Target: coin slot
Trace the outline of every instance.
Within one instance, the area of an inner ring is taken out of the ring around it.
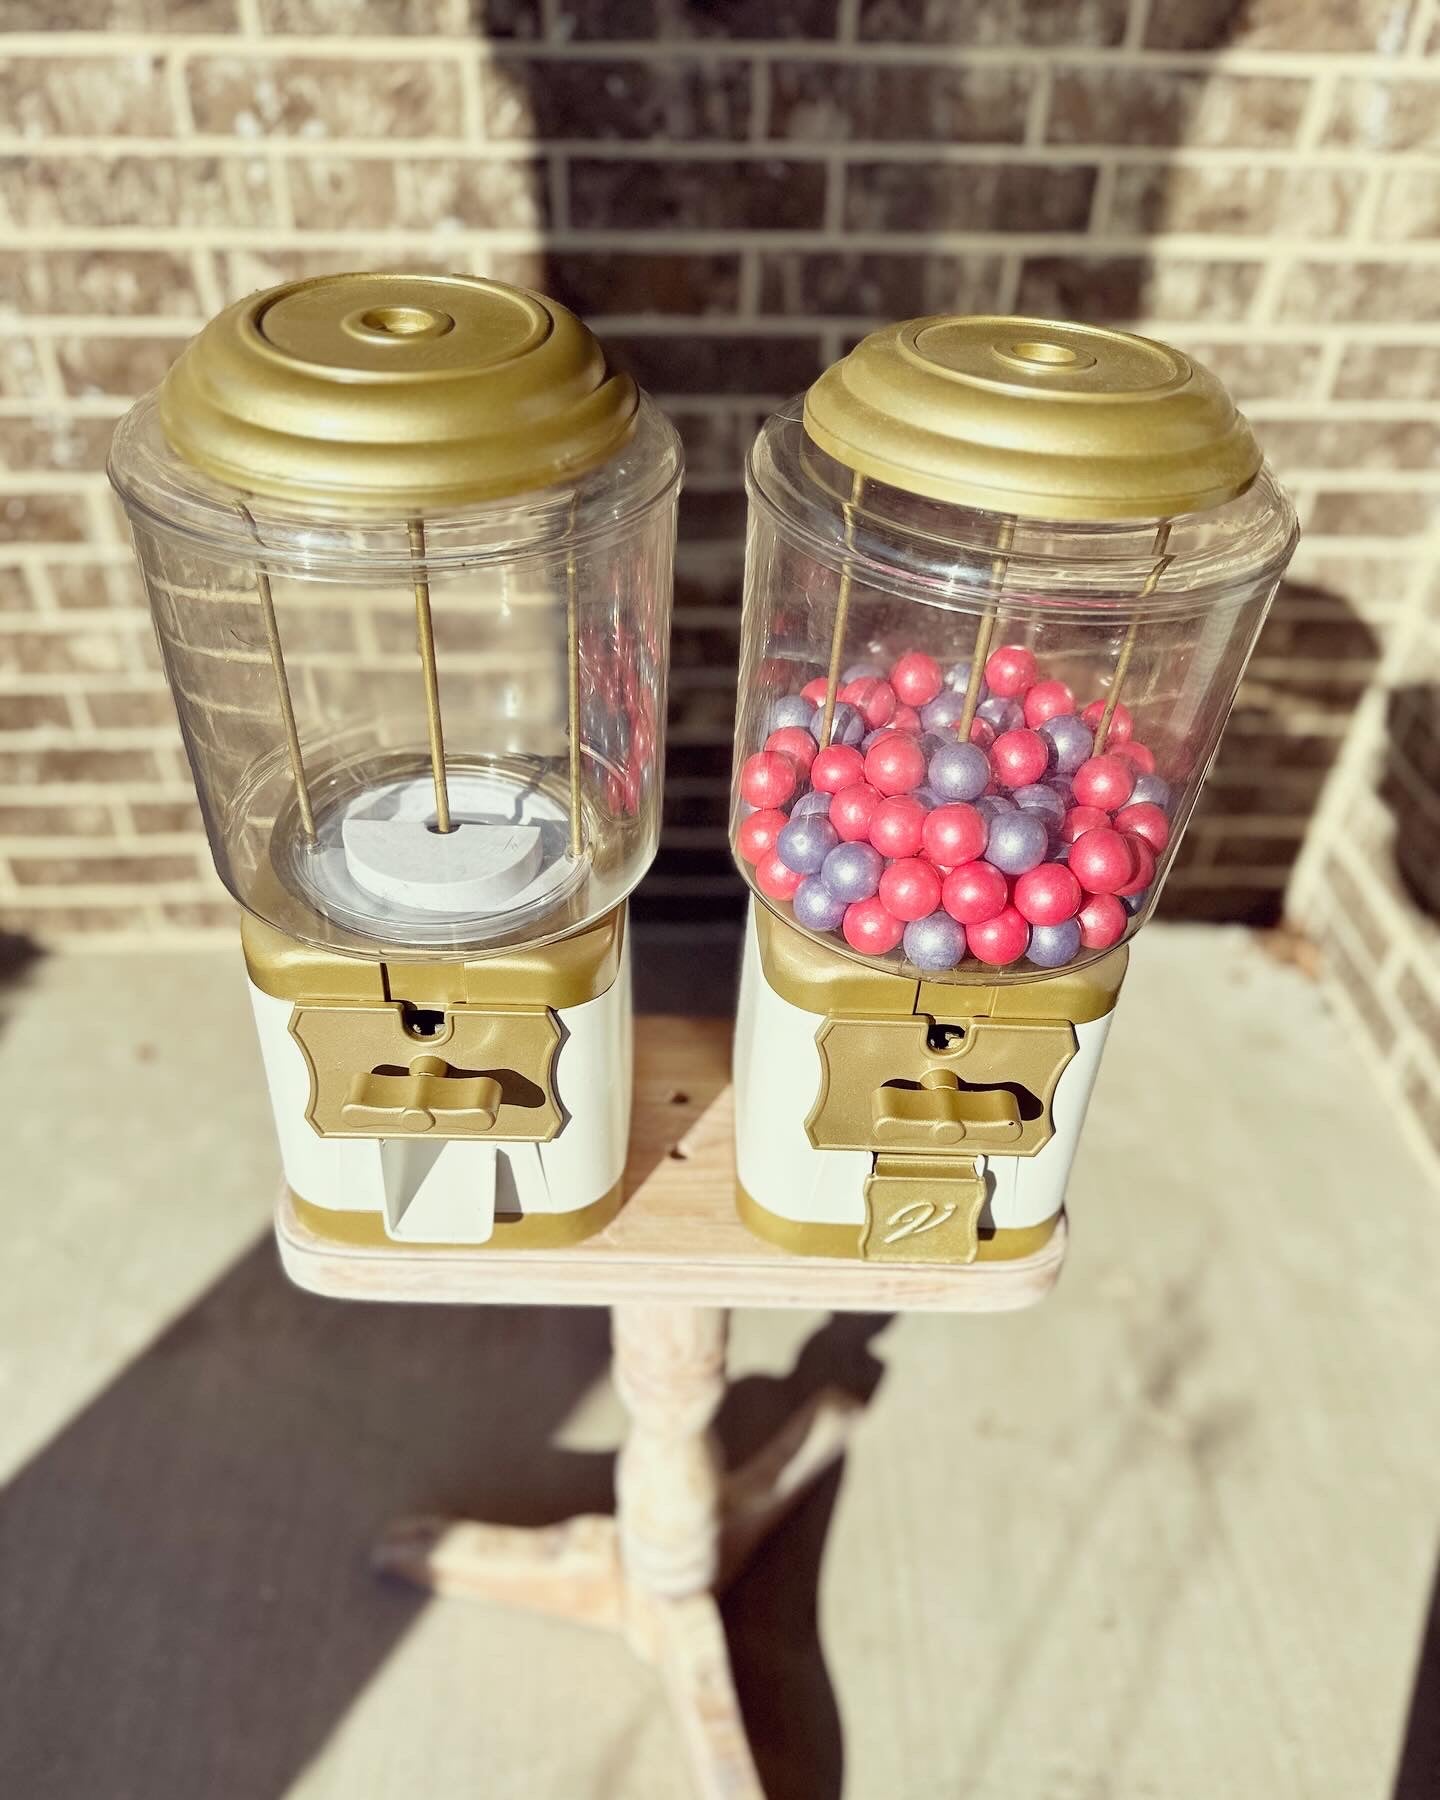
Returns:
[[[443,1034],[446,1026],[446,1014],[443,1010],[421,1007],[404,1001],[401,1006],[401,1018],[402,1026],[408,1036],[420,1041],[432,1040]]]

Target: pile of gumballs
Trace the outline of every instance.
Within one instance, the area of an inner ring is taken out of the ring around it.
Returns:
[[[958,737],[971,667],[963,662],[947,670],[923,651],[908,650],[888,667],[860,662],[843,672],[826,747],[820,747],[827,685],[823,677],[772,703],[764,748],[749,756],[738,773],[744,810],[736,843],[759,891],[813,933],[839,932],[852,950],[879,958],[900,949],[906,962],[928,974],[954,970],[968,957],[998,969],[1022,962],[1050,970],[1117,944],[1144,903],[1170,836],[1170,791],[1123,704],[1113,706],[1102,754],[1093,748],[1106,703],[1098,699],[1080,708],[1066,682],[1041,678],[1035,656],[1023,646],[1005,645],[988,656],[968,742]]]

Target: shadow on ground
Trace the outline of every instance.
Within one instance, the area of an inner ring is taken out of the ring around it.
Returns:
[[[254,1247],[17,1476],[0,1497],[0,1792],[33,1800],[144,1800],[204,1794],[207,1800],[249,1800],[282,1793],[319,1750],[426,1603],[420,1595],[371,1575],[367,1553],[387,1520],[411,1512],[457,1513],[504,1523],[541,1524],[612,1505],[611,1457],[554,1449],[554,1432],[608,1365],[608,1316],[603,1309],[414,1308],[323,1302],[287,1285],[267,1239]],[[734,1592],[732,1609],[742,1658],[752,1663],[745,1699],[776,1738],[784,1767],[838,1766],[838,1724],[814,1629],[814,1584],[834,1483],[824,1499],[802,1510]],[[726,1401],[724,1432],[739,1454],[756,1445],[800,1397],[833,1379],[871,1387],[879,1372],[848,1320],[821,1334],[787,1381],[745,1381]],[[837,1793],[837,1786],[775,1784],[775,1795]]]

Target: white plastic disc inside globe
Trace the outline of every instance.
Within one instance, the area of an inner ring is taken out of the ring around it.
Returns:
[[[561,800],[516,771],[474,767],[446,769],[452,830],[438,831],[433,783],[428,773],[410,774],[341,796],[318,822],[314,845],[296,846],[295,870],[321,909],[344,924],[376,936],[421,944],[451,940],[460,926],[467,937],[484,938],[488,924],[496,933],[512,931],[526,913],[542,914],[575,881],[583,865],[568,855],[568,818]]]

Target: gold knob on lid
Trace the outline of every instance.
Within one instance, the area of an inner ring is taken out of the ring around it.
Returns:
[[[474,277],[353,273],[296,282],[251,296],[216,316],[186,348],[161,384],[161,427],[178,456],[228,486],[287,502],[331,510],[419,511],[507,497],[575,478],[614,454],[634,428],[639,396],[633,380],[610,369],[598,341],[569,309],[534,293]]]
[[[896,324],[871,334],[817,380],[804,400],[804,428],[820,449],[863,476],[927,498],[1024,517],[1074,521],[1172,517],[1217,506],[1245,491],[1261,468],[1262,456],[1249,427],[1216,377],[1183,354],[1157,341],[1107,328],[1001,316],[936,316]]]

